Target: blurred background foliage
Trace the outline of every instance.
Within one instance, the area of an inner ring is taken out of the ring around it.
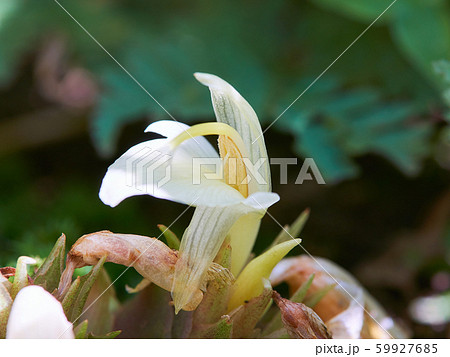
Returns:
[[[283,224],[289,223],[307,206],[313,211],[303,235],[304,245],[312,254],[328,257],[350,270],[418,337],[449,336],[449,322],[424,318],[418,299],[429,296],[448,300],[450,248],[450,2],[446,0],[398,0],[335,64],[278,119],[265,135],[270,157],[313,157],[328,185],[293,184],[301,166],[289,167],[289,184],[280,186],[277,166],[273,167],[274,190],[283,198],[270,212]],[[19,255],[47,255],[61,231],[67,234],[70,243],[83,234],[102,229],[158,236],[157,223],[169,225],[184,210],[184,206],[147,197],[133,197],[114,209],[102,205],[97,196],[102,176],[113,159],[132,145],[149,137],[142,132],[147,123],[170,116],[66,13],[54,0],[1,0],[0,5],[0,145],[0,266],[12,264]],[[62,0],[58,1],[175,119],[192,124],[214,118],[207,90],[192,78],[193,71],[213,72],[233,84],[253,106],[266,128],[391,4],[391,0],[309,0],[226,1]],[[261,252],[280,229],[267,215],[255,250]],[[123,286],[138,280],[131,271],[117,283],[119,296],[124,299]],[[180,236],[190,217],[188,213],[175,222],[173,229]],[[120,273],[117,267],[108,267],[113,277]]]

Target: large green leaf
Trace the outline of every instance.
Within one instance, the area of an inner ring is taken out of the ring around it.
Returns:
[[[89,37],[56,3],[21,0],[4,0],[0,8],[0,82],[10,79],[27,52],[37,50],[40,43],[56,34],[67,40],[69,61],[86,66],[99,80],[101,96],[93,112],[91,131],[94,144],[102,155],[113,155],[122,128],[131,122],[145,118],[150,121],[172,116],[179,121],[189,122],[213,118],[209,97],[191,75],[196,71],[212,72],[232,83],[254,107],[263,123],[269,123],[281,113],[392,1],[388,0],[313,0],[309,2],[269,1],[258,7],[252,2],[236,2],[218,1],[212,6],[208,0],[194,0],[188,4],[178,0],[162,3],[155,1],[97,2],[60,0],[69,13],[137,80],[139,85]],[[438,80],[431,74],[431,61],[448,57],[450,40],[448,3],[442,0],[400,0],[366,33],[279,119],[274,127],[293,134],[297,138],[296,149],[300,155],[313,157],[328,180],[338,180],[357,176],[358,170],[353,158],[366,153],[381,153],[406,173],[418,172],[421,158],[427,156],[427,132],[418,130],[409,125],[398,125],[395,130],[386,130],[386,148],[380,148],[379,134],[362,128],[370,122],[360,119],[373,109],[379,110],[385,104],[387,112],[400,99],[405,106],[417,105],[414,116],[425,114],[434,105],[440,105],[435,89]],[[422,150],[419,155],[414,146],[408,146],[412,138],[417,139]],[[414,132],[401,138],[400,131],[410,129]],[[385,121],[395,120],[388,112]],[[425,84],[422,74],[431,79]],[[141,84],[154,98],[149,96],[140,86]],[[170,114],[160,107],[154,99],[158,101]],[[365,123],[353,126],[355,120]],[[354,110],[362,110],[359,117]]]
[[[442,82],[444,87],[445,88],[443,93],[442,96],[448,108],[449,106],[450,108],[450,60],[440,60],[433,63],[435,72],[442,78]],[[447,119],[450,120],[450,115],[448,112],[447,115]]]
[[[341,0],[337,1],[333,0],[310,0],[314,3],[328,9],[336,11],[350,17],[367,22],[371,22],[377,18],[389,5],[393,3],[393,0]],[[392,16],[390,12],[386,12],[380,20],[380,23],[384,22]]]
[[[412,121],[413,115],[423,109],[416,105],[406,102],[387,102],[373,89],[363,88],[359,90],[343,91],[338,89],[330,91],[317,92],[313,99],[303,101],[303,112],[297,115],[292,113],[287,114],[279,125],[290,128],[296,138],[295,148],[304,157],[313,158],[324,177],[325,181],[332,182],[357,176],[358,170],[353,158],[369,153],[375,153],[383,156],[406,174],[416,174],[420,168],[422,160],[431,152],[430,137],[432,132],[431,125],[425,121]]]
[[[395,13],[395,18],[392,22],[392,33],[400,48],[412,62],[420,70],[432,81],[437,83],[436,78],[433,72],[432,62],[444,58],[450,58],[450,7],[448,2],[440,0],[410,0],[408,1],[399,1]]]

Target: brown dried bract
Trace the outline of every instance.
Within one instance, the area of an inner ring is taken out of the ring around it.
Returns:
[[[287,331],[291,337],[301,339],[330,339],[331,336],[322,320],[320,318],[312,309],[301,303],[296,303],[282,297],[275,291],[273,291],[272,297],[279,308],[281,312],[282,321]]]
[[[0,268],[0,274],[4,276],[2,277],[8,278],[12,276],[15,276],[16,268],[12,267],[2,267],[4,268]]]
[[[8,266],[9,267],[4,267],[0,268],[0,273],[3,277],[8,278],[14,276],[15,276],[16,270],[16,269],[17,268]],[[27,276],[28,281],[31,285],[33,283],[33,279],[28,275]]]
[[[70,285],[74,269],[89,265],[95,265],[102,257],[106,255],[106,261],[135,268],[144,278],[154,283],[164,289],[170,291],[172,286],[175,265],[178,259],[178,251],[170,249],[167,245],[155,238],[129,234],[118,234],[107,231],[101,231],[94,233],[82,236],[72,247],[68,254],[66,268],[62,276],[58,290],[59,297],[63,297]],[[191,310],[195,309],[202,300],[203,294],[199,289],[191,301],[184,309]]]

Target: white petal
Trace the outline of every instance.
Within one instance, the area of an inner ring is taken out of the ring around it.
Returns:
[[[7,328],[7,338],[46,338],[50,339],[65,338],[74,338],[72,324],[69,322],[64,314],[63,309],[59,301],[55,299],[52,295],[39,286],[29,286],[20,290],[13,304],[9,318]]]
[[[258,182],[255,177],[250,176],[252,180],[249,185],[250,193],[261,191],[270,192],[271,188],[270,169],[268,157],[260,124],[255,112],[248,102],[228,83],[222,79],[214,75],[203,73],[195,73],[196,79],[209,88],[211,92],[212,101],[217,121],[225,123],[236,129],[241,136],[248,149],[249,157],[253,165],[258,165],[258,161],[262,159],[263,163],[259,171],[264,182]]]
[[[335,339],[356,339],[360,338],[361,332],[364,322],[364,293],[362,288],[353,284],[341,281],[340,285],[336,286],[336,290],[341,290],[342,295],[347,297],[349,293],[353,297],[349,299],[349,306],[343,311],[326,322],[326,325]]]
[[[172,291],[175,307],[177,312],[187,304],[191,300],[194,293],[201,285],[205,277],[207,271],[218,252],[227,234],[239,217],[254,211],[252,207],[242,204],[225,207],[207,207],[201,206],[196,208],[192,219],[182,238],[180,249],[180,257],[175,267],[175,273]]]
[[[281,283],[293,273],[296,273],[293,269],[297,264],[298,266],[299,257],[292,257],[288,258],[285,258],[278,263],[272,271],[269,279],[272,285],[275,286]]]
[[[183,123],[173,121],[169,120],[163,120],[152,123],[145,130],[145,132],[151,132],[156,133],[171,139],[177,136],[183,132],[190,128],[190,126]],[[190,152],[193,157],[219,157],[217,152],[207,139],[203,137],[196,137],[192,140],[189,140],[185,142],[183,147],[186,151]]]
[[[280,198],[278,194],[271,192],[256,192],[247,197],[243,203],[248,206],[255,208],[257,210],[266,209],[268,208],[274,204],[279,201]]]
[[[103,180],[99,196],[104,203],[114,207],[127,197],[138,195],[148,195],[190,205],[226,206],[241,202],[245,199],[238,191],[225,183],[223,179],[205,179],[203,175],[211,170],[211,166],[200,165],[202,179],[199,185],[195,179],[197,175],[194,171],[194,158],[199,158],[198,144],[193,142],[194,139],[189,139],[177,147],[173,153],[167,144],[170,139],[155,139],[136,145],[131,148],[110,166]],[[215,152],[216,157],[211,158],[219,162],[219,158]],[[206,144],[203,149],[208,150]]]
[[[175,137],[190,127],[189,125],[183,123],[170,120],[162,120],[151,123],[143,132],[151,132],[159,134],[168,138],[172,138]]]
[[[238,204],[222,207],[211,207],[199,206],[195,211],[192,219],[182,238],[180,249],[180,256],[175,269],[174,285],[172,290],[175,306],[178,310],[188,303],[203,281],[205,274],[219,250],[226,236],[230,234],[232,249],[240,249],[239,253],[236,253],[237,260],[232,262],[233,271],[238,272],[242,267],[250,252],[257,234],[260,220],[269,206],[278,201],[279,197],[276,193],[257,192]],[[238,230],[241,223],[250,225],[244,230]],[[243,223],[238,221],[246,216]]]
[[[353,285],[362,290],[364,306],[366,310],[370,315],[380,334],[384,338],[388,338],[392,337],[396,339],[403,338],[409,338],[407,331],[402,328],[402,326],[394,322],[394,321],[380,304],[360,283],[352,274],[328,259],[322,258],[317,258],[321,265],[340,281],[346,282]]]

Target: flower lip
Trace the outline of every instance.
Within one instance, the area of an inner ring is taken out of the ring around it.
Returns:
[[[202,205],[212,207],[226,206],[241,203],[247,204],[258,209],[267,208],[266,199],[259,202],[255,198],[260,196],[251,197],[256,187],[256,179],[252,178],[249,183],[249,200],[235,189],[219,179],[205,180],[205,185],[193,185],[193,159],[208,157],[219,159],[218,154],[203,136],[196,137],[197,143],[190,137],[187,130],[195,129],[192,133],[197,136],[210,134],[223,135],[229,135],[235,142],[239,143],[239,150],[245,151],[245,147],[236,130],[224,123],[205,123],[192,127],[179,123],[167,121],[153,123],[145,129],[168,137],[167,138],[157,139],[138,144],[131,148],[110,166],[100,189],[100,198],[104,203],[114,207],[124,199],[131,196],[149,194],[155,197],[192,205]],[[160,187],[158,185],[160,181],[166,177],[166,167],[171,165],[171,176],[169,181]],[[279,199],[277,195],[265,191],[274,203]],[[154,166],[152,181],[148,181],[149,177],[148,168]],[[157,160],[164,156],[171,158],[159,165]],[[156,152],[160,155],[154,159],[151,152]]]

